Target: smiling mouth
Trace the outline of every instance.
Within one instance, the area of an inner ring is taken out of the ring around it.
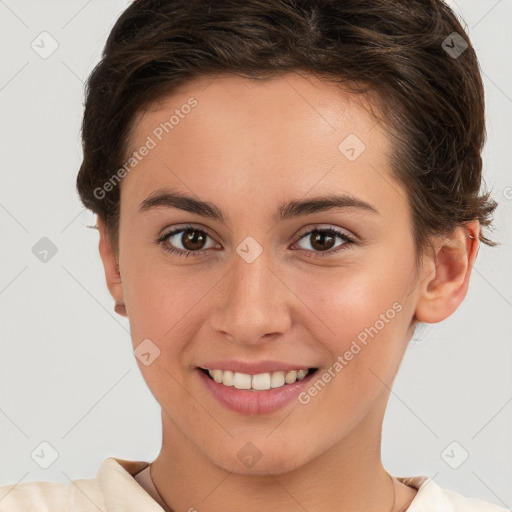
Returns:
[[[289,372],[279,371],[253,375],[239,372],[225,371],[217,369],[212,369],[198,368],[207,376],[219,384],[241,390],[258,391],[263,391],[282,387],[296,382],[302,380],[307,376],[316,372],[319,368],[313,368],[288,371]]]

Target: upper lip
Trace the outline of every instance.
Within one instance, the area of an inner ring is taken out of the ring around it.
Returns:
[[[222,361],[208,361],[199,365],[199,368],[206,369],[217,369],[225,371],[229,371],[254,375],[264,373],[269,373],[279,371],[289,372],[289,371],[305,369],[306,370],[314,366],[297,363],[297,364],[286,362],[268,360],[255,362],[256,361],[228,360]]]

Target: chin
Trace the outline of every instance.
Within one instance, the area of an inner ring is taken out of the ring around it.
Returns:
[[[210,460],[216,465],[232,473],[247,476],[252,475],[256,476],[277,475],[294,471],[306,463],[308,459],[304,451],[296,448],[287,450],[282,448],[277,448],[268,446],[259,450],[255,445],[256,443],[247,442],[243,444],[242,448],[237,448],[232,451],[224,447],[223,451],[209,455]],[[299,457],[298,451],[301,452]]]

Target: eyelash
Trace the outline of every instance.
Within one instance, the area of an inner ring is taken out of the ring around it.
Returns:
[[[332,255],[346,249],[351,245],[356,243],[356,240],[344,233],[333,228],[315,228],[300,235],[296,243],[310,235],[316,232],[327,234],[337,237],[343,240],[345,243],[335,249],[331,249],[326,251],[313,251],[306,249],[302,249],[308,256],[313,255],[313,257],[324,257]],[[194,231],[203,233],[212,238],[207,232],[201,229],[195,228],[188,224],[187,226],[173,230],[160,236],[157,241],[165,251],[175,254],[181,257],[183,256],[188,257],[189,255],[194,257],[201,256],[208,250],[188,251],[174,248],[168,244],[167,239],[181,232]]]

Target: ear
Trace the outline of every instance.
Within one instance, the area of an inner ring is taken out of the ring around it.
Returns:
[[[124,303],[123,291],[121,278],[118,261],[117,262],[118,257],[115,253],[104,222],[98,215],[97,220],[97,224],[100,236],[99,245],[99,251],[104,267],[107,286],[116,303],[115,311],[123,316],[127,316],[126,309]]]
[[[471,271],[478,252],[479,244],[480,225],[478,220],[473,220],[463,226],[459,226],[449,235],[434,242],[434,254],[424,255],[422,275],[419,285],[419,295],[415,313],[415,317],[419,322],[430,323],[436,323],[445,319],[455,312],[465,297],[468,289]]]

